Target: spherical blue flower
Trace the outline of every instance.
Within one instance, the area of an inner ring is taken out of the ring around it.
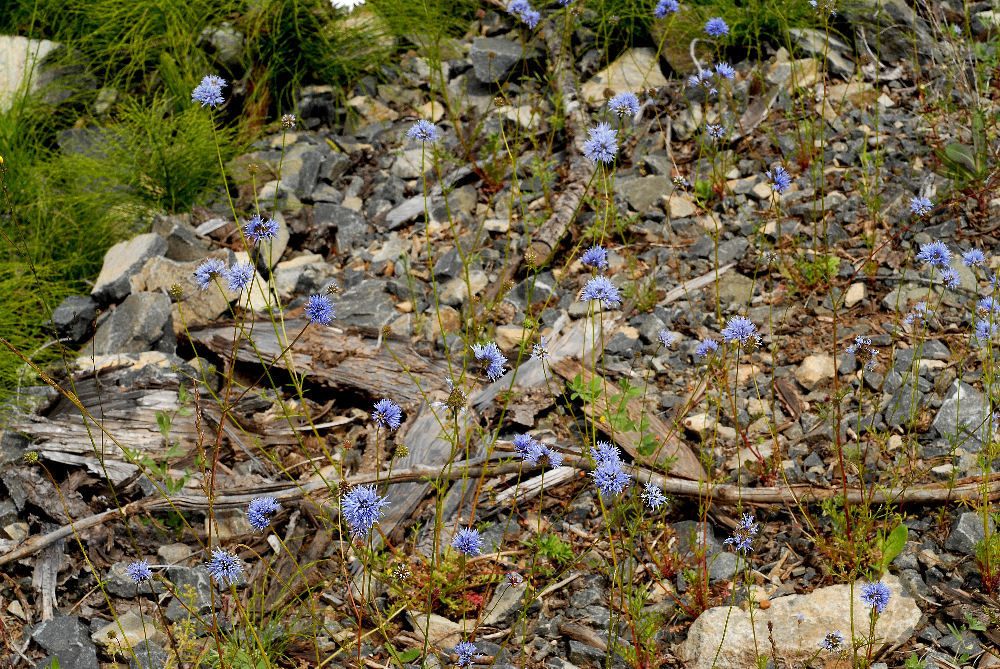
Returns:
[[[722,335],[723,341],[728,343],[736,341],[742,346],[754,345],[758,345],[762,342],[758,333],[757,334],[755,324],[747,318],[740,316],[733,316],[722,331]]]
[[[880,581],[866,584],[861,588],[860,599],[877,614],[883,613],[889,602],[891,597],[891,593],[888,587]]]
[[[585,251],[581,256],[581,263],[587,266],[597,269],[602,269],[608,267],[607,252],[602,246],[595,245]]]
[[[994,339],[1000,331],[1000,323],[995,323],[991,320],[983,319],[976,320],[974,334],[975,338],[982,342]]]
[[[946,244],[940,241],[936,241],[922,244],[916,258],[921,261],[929,264],[933,266],[938,266],[944,268],[949,267],[952,255]]]
[[[773,192],[782,193],[789,189],[791,184],[791,180],[790,176],[782,166],[778,165],[772,170],[766,171],[765,174],[772,182],[771,187]]]
[[[248,287],[254,279],[255,273],[254,267],[249,263],[237,263],[224,272],[224,276],[227,281],[228,289],[235,292],[239,292]]]
[[[474,644],[466,641],[461,641],[453,648],[453,652],[459,656],[457,666],[462,667],[471,666],[474,661],[474,657],[478,654],[478,650]]]
[[[931,200],[925,197],[913,197],[910,201],[910,209],[912,213],[918,216],[923,216],[930,212],[933,206]]]
[[[521,19],[529,28],[534,29],[538,24],[541,17],[540,12],[532,9],[522,14]]]
[[[584,156],[595,163],[601,161],[607,163],[613,162],[618,148],[615,132],[608,123],[603,122],[588,130],[588,139],[584,143]]]
[[[243,571],[243,567],[239,557],[225,550],[220,546],[212,550],[212,560],[207,563],[207,568],[214,580],[221,585],[232,585],[236,584]]]
[[[984,264],[986,260],[982,251],[977,248],[972,248],[962,254],[963,263],[968,267],[978,266]]]
[[[514,435],[512,442],[515,452],[523,458],[521,459],[527,459],[533,449],[536,442],[532,436],[525,433]]]
[[[366,486],[357,486],[351,489],[341,500],[341,513],[353,537],[367,537],[373,527],[384,515],[382,508],[389,504],[388,499],[377,494],[374,484]]]
[[[926,317],[927,305],[926,301],[922,301],[914,305],[913,309],[903,319],[904,324],[910,325],[916,322],[924,324],[926,323]]]
[[[827,633],[821,643],[821,648],[833,652],[839,651],[843,644],[844,638],[840,631],[832,631]]]
[[[264,220],[259,214],[254,214],[252,218],[244,226],[244,233],[248,240],[252,243],[267,239],[272,239],[276,237],[279,229],[278,223],[273,219]]]
[[[472,345],[472,351],[475,358],[481,365],[484,373],[491,381],[495,381],[503,376],[505,372],[504,366],[507,361],[506,357],[502,355],[496,343],[491,341],[486,343],[476,344]]]
[[[721,77],[729,80],[734,79],[735,75],[735,69],[726,62],[719,62],[715,67],[716,73]]]
[[[540,19],[540,15],[537,11],[533,10],[527,0],[513,0],[508,6],[507,10],[509,14],[517,17],[530,28],[534,28]]]
[[[707,357],[718,349],[718,343],[713,339],[703,339],[695,350],[697,356],[703,358]]]
[[[720,37],[729,33],[729,28],[725,21],[720,17],[716,17],[708,20],[705,25],[704,28],[705,33],[711,37]]]
[[[691,75],[688,80],[688,86],[697,87],[699,86],[707,90],[709,94],[713,94],[717,92],[717,88],[714,87],[714,77],[712,71],[707,69],[703,69],[698,72]]]
[[[667,330],[663,329],[658,332],[658,342],[665,347],[669,347],[675,343],[677,338],[675,334]]]
[[[453,538],[451,546],[455,549],[469,556],[475,556],[482,553],[483,545],[483,541],[478,530],[471,528],[459,530]]]
[[[262,532],[270,525],[271,520],[269,515],[276,512],[281,509],[281,504],[272,497],[266,496],[253,499],[248,506],[246,513],[248,520],[253,528]]]
[[[715,139],[723,139],[726,133],[723,127],[719,124],[706,124],[705,129],[707,134],[711,137]]]
[[[644,486],[644,490],[642,496],[647,505],[653,510],[657,510],[668,502],[667,498],[663,494],[659,487],[648,481]]]
[[[209,258],[201,263],[195,271],[194,276],[196,284],[203,290],[207,289],[212,282],[213,278],[221,276],[225,273],[226,269],[225,263],[221,259],[213,258]]]
[[[1000,312],[1000,307],[991,295],[981,298],[977,304],[978,311],[986,314]]]
[[[202,107],[206,106],[215,107],[225,102],[221,92],[222,87],[226,86],[225,80],[215,75],[207,75],[202,80],[198,86],[192,91],[192,101],[201,103]]]
[[[600,463],[590,474],[599,490],[602,496],[615,496],[621,493],[631,483],[631,477],[623,468],[623,464],[618,460],[607,459]]]
[[[608,107],[620,118],[627,116],[637,116],[639,112],[640,108],[638,97],[633,92],[623,92],[611,98],[608,103]]]
[[[556,468],[562,465],[563,455],[554,449],[536,440],[525,459],[528,463],[533,465],[546,460],[551,468]]]
[[[311,323],[317,323],[323,325],[330,325],[335,316],[334,306],[325,295],[316,294],[309,297],[304,308],[304,312]]]
[[[943,283],[947,288],[956,289],[960,287],[961,281],[958,272],[949,266],[949,267],[941,271],[941,278]]]
[[[532,345],[532,351],[531,355],[532,359],[545,360],[549,358],[550,353],[547,347],[548,342],[546,337],[540,335],[538,343]]]
[[[395,430],[399,428],[401,421],[402,412],[401,408],[390,399],[384,398],[375,403],[373,412],[371,415],[372,420],[377,426],[386,427],[391,430]]]
[[[617,446],[605,441],[598,441],[595,445],[592,455],[596,464],[599,465],[605,462],[621,462],[620,450]]]
[[[145,560],[139,560],[126,565],[125,572],[137,585],[152,578],[152,574],[148,562]]]
[[[740,522],[733,535],[725,540],[724,543],[734,545],[735,550],[745,553],[753,550],[753,540],[757,533],[758,528],[754,518],[751,514],[744,514]]]
[[[659,0],[653,12],[656,18],[664,18],[669,13],[675,13],[679,12],[680,7],[677,0]]]
[[[620,305],[621,301],[618,291],[609,279],[603,276],[595,276],[590,279],[584,287],[580,295],[580,300],[586,302],[594,300],[601,300],[606,308],[611,308]]]
[[[422,119],[416,122],[407,132],[407,136],[411,139],[415,139],[425,143],[429,142],[432,143],[437,142],[440,136],[437,127],[432,123],[426,120]]]

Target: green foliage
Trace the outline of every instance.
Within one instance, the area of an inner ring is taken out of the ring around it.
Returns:
[[[561,566],[572,560],[574,556],[573,548],[569,543],[565,542],[558,536],[554,534],[545,534],[534,540],[534,545],[539,555],[556,562]]]
[[[923,669],[926,667],[926,663],[914,652],[906,660],[905,665],[904,665],[906,669]]]
[[[886,572],[890,563],[902,550],[905,546],[908,535],[908,527],[901,523],[888,535],[883,537],[881,545],[881,557],[878,571],[881,575]]]
[[[810,257],[800,256],[796,257],[794,261],[796,270],[805,286],[812,286],[822,283],[827,283],[836,277],[839,268],[840,258],[832,254],[815,254]]]

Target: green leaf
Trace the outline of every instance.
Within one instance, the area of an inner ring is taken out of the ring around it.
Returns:
[[[419,657],[420,653],[420,649],[413,648],[398,654],[398,659],[403,663],[411,663]]]
[[[168,414],[163,411],[156,411],[156,419],[159,430],[165,439],[167,439],[169,434],[171,424],[171,420]]]
[[[953,164],[956,168],[963,168],[973,175],[977,174],[977,165],[975,155],[972,149],[960,143],[954,142],[947,145],[944,150],[944,157]]]
[[[908,528],[901,523],[883,540],[882,550],[881,565],[880,571],[884,572],[892,561],[903,549],[906,543],[908,535]]]
[[[59,660],[55,657],[53,657],[50,663],[50,669],[60,669],[60,665]]]

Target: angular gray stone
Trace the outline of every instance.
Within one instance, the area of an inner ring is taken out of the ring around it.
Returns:
[[[52,325],[60,337],[67,337],[74,343],[79,343],[86,337],[97,314],[97,303],[89,296],[74,296],[66,297],[53,312],[51,320]]]
[[[176,215],[172,216],[154,215],[151,230],[164,238],[167,243],[167,249],[164,255],[169,259],[182,262],[200,260],[208,254],[208,244],[197,236],[188,215]]]
[[[163,592],[163,585],[157,581],[145,581],[137,585],[127,573],[126,568],[130,562],[121,561],[112,565],[105,579],[105,587],[109,593],[117,597],[128,598],[135,598],[137,594],[142,595],[152,594],[154,590],[158,593]]]
[[[159,645],[155,643],[147,641],[143,641],[133,647],[134,655],[129,657],[130,669],[161,669],[167,666],[169,657],[167,652]]]
[[[972,512],[963,512],[958,516],[952,527],[945,545],[947,550],[961,553],[967,555],[975,555],[977,543],[985,539],[986,535],[982,515]],[[989,525],[991,536],[995,530],[994,525],[991,518]]]
[[[25,83],[29,92],[38,89],[43,67],[42,63],[47,56],[59,48],[60,44],[47,40],[36,40],[14,35],[2,35],[0,39],[0,112],[8,110],[16,98],[16,93]]]
[[[811,56],[819,58],[826,58],[830,71],[842,79],[850,80],[854,72],[854,63],[844,54],[851,53],[853,49],[833,35],[829,35],[818,30],[806,28],[790,28],[788,31],[795,45]]]
[[[332,152],[323,145],[319,145],[317,149],[305,153],[302,157],[302,165],[295,191],[297,196],[303,200],[308,200],[312,199],[314,190],[316,186],[327,156]]]
[[[652,175],[629,180],[619,185],[625,195],[630,206],[639,213],[645,213],[652,208],[659,206],[662,196],[670,194],[673,190],[673,184],[667,176],[656,176]]]
[[[323,203],[314,208],[313,224],[318,229],[326,229],[335,228],[336,232],[334,236],[339,251],[344,253],[367,245],[367,241],[372,231],[370,224],[356,211],[338,204]]]
[[[525,54],[524,49],[520,43],[502,38],[485,37],[474,39],[469,54],[475,76],[481,83],[487,83],[503,81]]]
[[[53,657],[58,659],[61,667],[76,669],[98,669],[96,648],[90,638],[90,628],[77,616],[57,616],[35,626],[31,632],[31,638],[49,654],[49,660]],[[47,662],[42,666],[48,666]]]
[[[157,233],[147,233],[114,245],[106,252],[102,268],[90,293],[98,302],[105,304],[120,301],[128,295],[130,290],[129,280],[131,276],[139,272],[149,258],[165,254],[168,248],[166,240]]]
[[[958,444],[964,443],[967,450],[978,451],[988,439],[991,414],[989,399],[981,393],[957,379],[952,385],[932,424],[939,434],[947,439],[956,438]]]
[[[885,406],[885,420],[890,427],[911,425],[916,419],[924,399],[921,393],[913,388],[912,383],[907,383],[894,391]]]
[[[185,619],[194,613],[200,615],[207,613],[212,609],[212,600],[210,576],[204,568],[197,568],[176,566],[166,569],[166,576],[174,585],[174,591],[177,595],[171,601],[165,613],[166,618],[172,622]],[[183,598],[183,602],[178,599]]]
[[[860,45],[862,34],[869,46],[881,60],[892,63],[910,58],[914,55],[914,49],[920,62],[941,57],[941,49],[931,30],[923,19],[919,17],[905,0],[859,0],[837,8],[842,10],[842,14],[854,27],[858,35]]]
[[[388,324],[398,316],[395,306],[395,300],[387,291],[385,282],[375,279],[366,279],[346,291],[335,301],[336,321],[338,325],[354,326],[371,330],[377,330]]]
[[[139,352],[154,350],[172,354],[176,346],[172,324],[170,299],[162,293],[139,292],[129,296],[105,319],[99,327],[95,336],[93,354],[98,355]]]

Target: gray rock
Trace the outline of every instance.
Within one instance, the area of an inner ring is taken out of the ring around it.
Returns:
[[[312,199],[314,190],[318,182],[319,177],[327,156],[331,153],[328,149],[324,150],[320,144],[320,148],[306,152],[302,157],[302,165],[295,191],[297,196],[302,200],[308,200]]]
[[[482,624],[487,626],[506,627],[524,612],[524,597],[527,585],[523,582],[518,586],[511,586],[505,582],[496,592],[491,603],[487,608],[488,614],[483,620]],[[536,596],[529,605],[527,615],[532,615],[541,608],[541,601]]]
[[[334,183],[346,172],[350,165],[350,157],[343,153],[337,152],[327,155],[319,174],[320,178],[330,182]]]
[[[45,67],[44,60],[61,46],[57,43],[47,40],[36,40],[14,35],[2,35],[0,39],[0,112],[10,109],[18,90],[26,83],[28,92],[33,92],[39,88],[40,80]]]
[[[357,249],[366,247],[371,239],[373,228],[360,214],[344,207],[344,212],[337,225],[337,231],[335,235],[336,246],[339,253],[348,253]]]
[[[386,213],[384,219],[384,223],[388,230],[395,230],[424,216],[425,214],[425,203],[423,195],[418,195],[405,200]]]
[[[955,439],[957,443],[965,443],[967,450],[980,450],[989,437],[991,410],[989,399],[981,393],[957,379],[952,385],[932,424],[939,434],[946,439]]]
[[[199,238],[190,222],[190,216],[184,215],[169,216],[155,215],[152,222],[151,230],[165,239],[167,243],[167,249],[164,255],[169,259],[183,262],[200,260],[206,257],[208,250],[208,246],[206,242]]]
[[[602,667],[606,656],[606,652],[572,639],[569,642],[569,649],[568,658],[570,662],[579,667]]]
[[[94,339],[94,355],[100,355],[149,351],[154,350],[172,354],[176,346],[172,323],[170,299],[161,293],[139,292],[129,296],[100,324]]]
[[[166,576],[174,585],[175,596],[168,606],[164,616],[172,622],[186,619],[193,614],[202,615],[212,611],[212,599],[210,577],[206,569],[177,566],[166,569]]]
[[[129,658],[130,665],[130,669],[161,669],[166,666],[169,658],[167,652],[158,644],[144,640],[133,647],[134,655]]]
[[[739,236],[719,243],[718,256],[718,263],[721,265],[743,258],[749,245],[748,241],[745,237]]]
[[[57,658],[61,667],[76,669],[98,669],[96,648],[90,638],[90,628],[77,616],[58,616],[38,624],[31,630],[31,638],[49,654],[49,660],[53,657]],[[43,666],[48,666],[47,662],[43,661]]]
[[[915,49],[919,62],[941,57],[941,50],[929,27],[904,0],[860,0],[841,7],[843,16],[855,27],[859,45],[863,39],[881,60],[892,63],[912,57]]]
[[[723,551],[711,558],[708,567],[709,577],[711,582],[715,582],[725,580],[730,580],[734,578],[738,564],[738,558],[735,553],[727,551]]]
[[[499,82],[505,80],[518,62],[526,55],[521,44],[517,42],[501,38],[478,38],[473,41],[469,54],[475,76],[481,83]]]
[[[229,70],[235,70],[242,66],[244,35],[227,22],[223,22],[218,27],[208,26],[200,34],[199,43],[215,56],[215,59]]]
[[[693,556],[696,548],[704,547],[707,555],[711,556],[722,552],[723,544],[714,536],[714,529],[708,522],[703,526],[699,521],[680,521],[672,524],[674,530],[677,537],[677,553],[681,558]]]
[[[853,52],[853,48],[844,43],[835,36],[814,29],[804,28],[790,28],[788,31],[795,45],[810,55],[819,58],[826,58],[830,71],[839,77],[849,81],[854,74],[854,63],[845,55]]]
[[[914,389],[910,382],[894,390],[884,409],[886,422],[892,427],[911,425],[916,419],[924,402],[924,397],[919,391]]]
[[[982,516],[973,512],[962,512],[954,522],[945,545],[947,550],[961,553],[967,555],[974,555],[976,551],[976,543],[985,540],[986,533]],[[991,535],[994,531],[994,525],[991,518],[989,526]]]
[[[90,294],[100,303],[105,304],[120,301],[128,295],[130,290],[129,278],[139,272],[148,259],[166,253],[168,246],[166,240],[157,233],[147,233],[114,245],[106,252],[102,268]]]
[[[329,246],[330,229],[336,229],[335,238],[338,249],[343,252],[348,252],[356,248],[363,247],[371,231],[371,227],[363,217],[356,211],[338,204],[322,203],[315,206],[313,213],[313,227],[310,231],[310,236],[322,245]],[[323,252],[324,248],[317,248],[313,245],[307,247],[311,250]]]
[[[135,598],[137,594],[142,595],[153,594],[154,589],[157,593],[164,591],[162,584],[156,581],[145,581],[137,585],[127,573],[126,568],[129,563],[122,561],[112,565],[105,580],[105,586],[108,592],[118,597],[127,598]]]
[[[374,279],[365,279],[346,291],[336,300],[335,305],[338,324],[376,330],[388,324],[398,316],[393,298],[387,291],[385,282]]]
[[[78,343],[84,340],[89,333],[97,314],[97,304],[90,296],[69,296],[53,311],[51,323],[59,336],[68,338],[74,343]]]
[[[620,190],[625,195],[630,206],[637,212],[644,213],[650,209],[659,206],[662,197],[673,192],[673,184],[667,176],[659,175],[652,175],[628,180],[620,184]]]

